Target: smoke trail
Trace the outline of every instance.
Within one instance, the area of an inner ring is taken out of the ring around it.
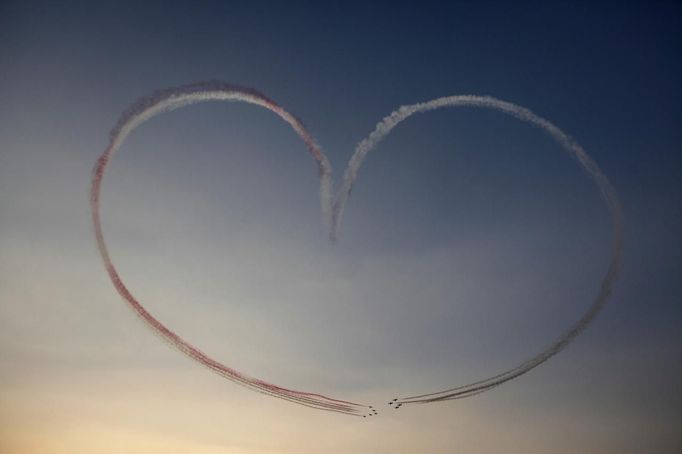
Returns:
[[[528,372],[559,352],[582,332],[604,306],[611,292],[621,264],[623,241],[623,214],[615,189],[593,160],[587,154],[581,146],[556,126],[527,109],[517,105],[490,97],[463,95],[440,98],[426,102],[401,107],[379,122],[373,132],[358,144],[345,172],[342,185],[333,206],[330,237],[335,240],[339,228],[344,209],[361,166],[368,153],[401,122],[416,113],[433,110],[443,107],[466,106],[491,109],[499,111],[541,128],[560,144],[566,151],[574,157],[595,183],[612,217],[612,249],[610,263],[601,283],[600,289],[588,311],[562,335],[543,351],[517,367],[480,381],[466,385],[431,393],[406,397],[398,400],[398,404],[405,403],[424,403],[468,397],[486,391]]]
[[[615,190],[596,164],[575,141],[554,125],[525,108],[489,97],[469,96],[452,96],[403,107],[384,118],[370,135],[359,143],[347,167],[341,187],[335,199],[332,194],[331,166],[326,156],[299,120],[271,100],[253,89],[217,82],[205,82],[158,91],[138,101],[125,111],[111,133],[109,145],[98,160],[93,173],[90,200],[97,245],[108,273],[117,291],[140,318],[167,342],[196,361],[227,379],[258,392],[313,408],[364,417],[378,415],[373,407],[331,398],[318,394],[299,391],[281,387],[250,377],[214,360],[181,338],[152,316],[134,297],[123,283],[109,255],[102,231],[99,202],[102,178],[110,159],[134,129],[156,115],[195,103],[207,101],[241,101],[267,108],[288,123],[304,142],[317,164],[320,180],[320,201],[322,210],[330,226],[330,236],[332,240],[336,238],[345,206],[364,159],[395,126],[415,113],[451,106],[467,106],[493,109],[510,115],[543,129],[577,160],[597,186],[612,216],[613,230],[611,261],[595,300],[586,313],[552,344],[542,352],[516,367],[491,377],[470,384],[432,393],[412,396],[394,400],[397,409],[403,404],[428,403],[469,397],[492,389],[529,371],[559,352],[585,329],[603,307],[611,292],[621,261],[623,237],[623,215]]]
[[[321,185],[320,200],[323,212],[331,221],[331,167],[326,156],[300,121],[274,102],[253,89],[226,84],[222,82],[204,82],[158,91],[138,101],[123,113],[116,126],[111,132],[109,145],[97,161],[93,173],[90,197],[91,210],[97,245],[109,276],[117,291],[140,318],[156,333],[173,346],[193,359],[229,380],[256,391],[282,399],[318,409],[337,412],[357,416],[367,413],[366,406],[313,393],[298,391],[281,387],[250,377],[214,360],[190,344],[153,317],[131,293],[123,283],[110,257],[104,238],[100,215],[100,193],[102,180],[108,163],[127,137],[135,128],[156,115],[195,103],[207,101],[241,101],[265,107],[287,122],[301,138],[317,163]]]

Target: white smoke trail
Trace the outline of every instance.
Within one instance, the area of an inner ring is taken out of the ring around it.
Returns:
[[[125,140],[130,132],[137,128],[141,124],[163,112],[168,112],[189,105],[209,101],[238,101],[258,105],[272,111],[289,124],[302,139],[317,162],[320,179],[320,200],[323,213],[326,219],[331,219],[332,189],[332,167],[326,155],[300,120],[277,104],[254,90],[225,84],[218,82],[207,82],[161,91],[133,105],[122,117],[117,127],[112,131],[111,146],[115,152]]]
[[[567,152],[576,158],[578,162],[597,186],[612,217],[612,248],[610,264],[603,278],[600,289],[593,303],[584,315],[546,349],[529,360],[514,368],[483,380],[471,384],[432,393],[402,398],[398,403],[423,403],[467,397],[488,390],[527,372],[559,352],[584,330],[605,304],[611,292],[621,264],[623,241],[623,214],[615,189],[593,160],[587,154],[579,144],[550,122],[538,116],[526,108],[490,97],[462,95],[439,98],[426,102],[401,107],[379,122],[373,132],[358,144],[345,172],[343,182],[333,206],[332,216],[331,239],[336,238],[345,206],[347,202],[361,166],[367,155],[371,151],[400,123],[414,114],[446,107],[466,106],[491,109],[499,111],[541,128],[560,144]]]

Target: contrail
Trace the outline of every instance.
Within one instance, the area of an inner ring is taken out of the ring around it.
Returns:
[[[518,366],[491,377],[469,384],[440,391],[395,399],[388,404],[397,409],[404,404],[428,403],[469,397],[490,390],[531,370],[562,350],[585,329],[605,304],[611,292],[621,264],[623,239],[623,214],[615,189],[599,168],[578,143],[554,125],[523,107],[493,98],[468,95],[445,97],[426,102],[401,107],[382,120],[368,137],[359,143],[348,164],[341,187],[335,198],[332,194],[332,169],[327,157],[300,120],[254,89],[214,81],[187,85],[158,91],[138,101],[123,113],[110,136],[110,143],[98,160],[94,168],[90,195],[91,210],[97,245],[109,276],[115,288],[135,313],[157,334],[176,348],[201,364],[229,380],[261,393],[317,409],[364,417],[379,415],[374,407],[332,398],[319,394],[285,388],[243,374],[211,358],[170,330],[148,312],[123,283],[110,257],[103,235],[100,214],[100,193],[103,176],[111,158],[134,129],[155,116],[191,104],[208,101],[238,101],[258,105],[272,111],[290,125],[303,141],[316,162],[320,180],[320,204],[330,229],[330,239],[336,239],[344,209],[364,159],[399,123],[416,113],[447,107],[463,106],[487,108],[499,111],[541,128],[553,138],[570,154],[574,156],[597,186],[612,217],[612,245],[611,260],[597,296],[586,313],[546,349]]]
[[[123,113],[116,126],[111,132],[109,145],[97,161],[93,173],[90,196],[92,218],[98,248],[110,278],[118,292],[133,310],[150,328],[173,346],[193,359],[229,380],[259,392],[310,407],[357,416],[372,415],[371,407],[322,395],[285,388],[243,374],[211,358],[173,332],[148,312],[123,283],[110,257],[104,238],[100,215],[100,193],[102,180],[107,166],[115,152],[119,149],[128,135],[138,126],[157,115],[191,104],[208,101],[240,101],[262,106],[273,112],[289,124],[304,142],[317,164],[321,184],[320,199],[323,212],[330,220],[332,199],[331,192],[331,166],[326,156],[300,121],[273,101],[253,89],[228,84],[221,82],[204,82],[158,91],[138,101]]]
[[[543,351],[516,367],[491,377],[470,384],[435,392],[396,399],[396,405],[412,403],[427,403],[468,397],[486,391],[528,372],[559,352],[583,331],[603,307],[612,291],[622,261],[623,237],[624,223],[622,209],[615,190],[605,175],[579,144],[552,123],[538,116],[526,108],[490,97],[466,95],[439,98],[426,102],[401,107],[383,119],[369,136],[358,144],[345,172],[342,185],[333,205],[330,237],[336,239],[344,209],[358,174],[359,169],[367,155],[371,151],[401,122],[416,113],[447,107],[465,106],[491,109],[510,115],[530,124],[541,128],[560,144],[568,153],[574,157],[595,183],[612,217],[612,239],[610,263],[601,283],[600,289],[588,311],[562,335]]]

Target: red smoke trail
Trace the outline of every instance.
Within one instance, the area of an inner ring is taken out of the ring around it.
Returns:
[[[236,383],[265,394],[314,408],[358,416],[362,416],[367,406],[314,393],[299,391],[274,385],[245,375],[211,358],[173,332],[148,312],[126,287],[119,275],[109,255],[102,229],[100,214],[100,194],[102,180],[108,163],[130,132],[145,121],[156,115],[193,103],[214,100],[247,102],[267,108],[289,123],[302,140],[317,163],[321,184],[321,201],[323,210],[329,214],[331,203],[330,191],[331,167],[325,155],[301,122],[267,97],[252,89],[227,84],[220,82],[208,82],[189,85],[158,91],[147,97],[143,98],[124,112],[110,136],[110,144],[98,160],[93,173],[90,201],[97,245],[110,278],[117,291],[140,318],[161,337],[182,352],[222,376]]]

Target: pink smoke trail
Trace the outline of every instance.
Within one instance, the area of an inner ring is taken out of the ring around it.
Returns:
[[[115,128],[111,132],[109,145],[98,160],[93,173],[90,197],[91,210],[97,245],[109,276],[115,288],[132,309],[150,328],[173,346],[193,359],[229,380],[259,392],[306,406],[322,410],[333,411],[361,417],[367,406],[314,393],[299,391],[278,386],[243,374],[211,358],[183,339],[150,314],[131,293],[121,279],[110,257],[103,233],[100,215],[100,198],[101,184],[106,168],[115,152],[119,149],[128,135],[137,127],[154,116],[191,104],[208,101],[241,101],[261,106],[273,112],[289,124],[304,142],[317,164],[321,183],[320,198],[323,212],[329,216],[331,212],[331,167],[326,156],[300,121],[277,104],[255,90],[217,82],[204,82],[158,91],[134,104],[124,112]]]

